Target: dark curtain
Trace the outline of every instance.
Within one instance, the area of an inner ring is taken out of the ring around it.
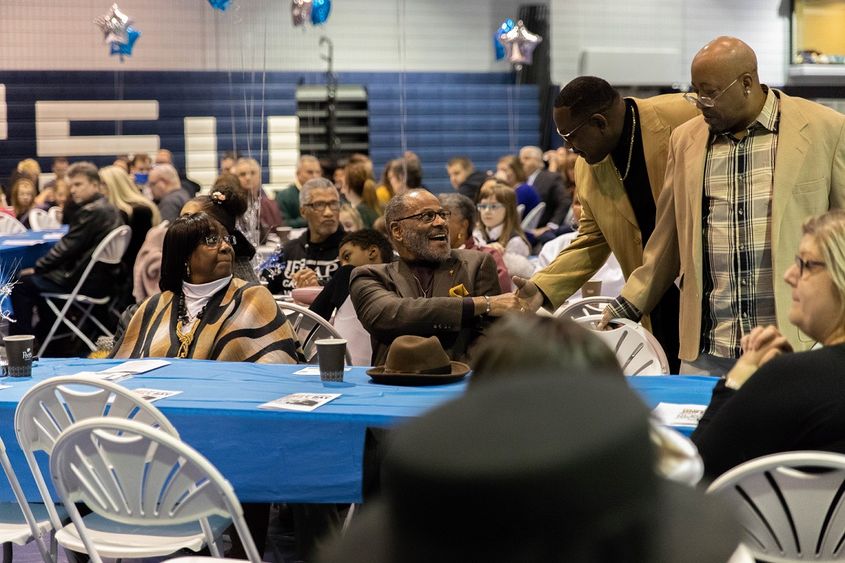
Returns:
[[[554,129],[552,117],[553,103],[557,90],[551,83],[550,72],[550,60],[551,45],[549,29],[550,10],[548,5],[529,5],[520,5],[517,18],[522,20],[528,31],[539,35],[544,39],[533,52],[533,64],[524,66],[521,72],[517,73],[517,79],[519,84],[536,84],[538,88],[540,119],[540,145],[543,150],[553,148],[553,137]]]

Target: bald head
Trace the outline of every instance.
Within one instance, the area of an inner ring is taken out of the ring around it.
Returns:
[[[726,36],[721,36],[711,41],[699,50],[693,61],[693,68],[696,64],[717,65],[722,67],[725,72],[735,77],[743,73],[753,74],[757,78],[757,60],[755,52],[744,42],[738,38]]]
[[[746,128],[757,118],[766,100],[766,92],[760,84],[757,69],[757,60],[754,52],[746,43],[735,37],[721,36],[711,41],[699,50],[693,60],[691,67],[691,80],[693,90],[702,97],[710,98],[713,102],[712,107],[700,106],[706,122],[714,132],[720,133],[725,132],[738,133]]]

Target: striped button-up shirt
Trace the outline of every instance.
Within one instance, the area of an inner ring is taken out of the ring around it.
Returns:
[[[771,250],[771,202],[778,135],[779,101],[770,88],[762,111],[740,140],[730,133],[712,134],[705,159],[702,212],[703,244],[703,299],[701,352],[721,357],[740,357],[740,338],[756,326],[776,323]]]

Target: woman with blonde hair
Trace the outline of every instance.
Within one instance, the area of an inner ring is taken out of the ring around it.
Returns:
[[[126,225],[130,226],[132,230],[130,241],[122,260],[127,272],[132,272],[136,258],[150,228],[160,223],[161,217],[157,207],[137,191],[131,178],[122,168],[115,166],[108,166],[98,170],[102,181],[102,191],[110,203],[118,208]],[[128,286],[126,294],[127,298],[131,293],[132,288]]]
[[[364,228],[371,228],[374,222],[381,214],[381,207],[377,196],[375,183],[369,171],[363,162],[347,164],[345,171],[345,181],[342,187],[341,191],[348,201],[358,212],[363,222]]]
[[[486,182],[479,192],[479,202],[477,206],[480,217],[480,223],[475,234],[482,242],[492,246],[496,246],[505,254],[514,254],[526,257],[530,254],[530,247],[520,223],[520,219],[516,206],[516,196],[514,190],[505,184],[498,182]]]
[[[764,455],[797,450],[817,450],[845,453],[845,311],[845,210],[836,209],[806,220],[794,263],[785,272],[783,281],[791,287],[791,302],[788,313],[789,322],[824,347],[802,352],[793,352],[789,342],[774,326],[756,327],[741,339],[742,355],[726,377],[717,383],[709,406],[692,437],[703,458],[707,475],[714,477],[741,463]]]

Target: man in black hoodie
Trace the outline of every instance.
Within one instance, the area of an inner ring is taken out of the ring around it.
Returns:
[[[77,162],[68,169],[67,178],[71,198],[78,207],[70,222],[68,231],[48,253],[37,261],[35,267],[21,270],[19,282],[14,286],[11,297],[16,322],[9,325],[12,334],[34,334],[41,341],[55,318],[42,297],[41,293],[66,293],[72,291],[78,282],[96,247],[110,232],[123,224],[119,210],[109,202],[100,191],[101,181],[96,166],[89,162]],[[119,266],[97,263],[82,286],[82,293],[94,297],[106,296],[116,285],[116,278],[119,274]],[[40,322],[34,328],[32,320],[34,307],[38,308]]]
[[[477,202],[477,196],[481,186],[488,177],[486,173],[479,171],[475,171],[474,166],[471,160],[463,155],[449,160],[447,164],[447,171],[453,188],[461,194],[470,198],[473,202]]]

